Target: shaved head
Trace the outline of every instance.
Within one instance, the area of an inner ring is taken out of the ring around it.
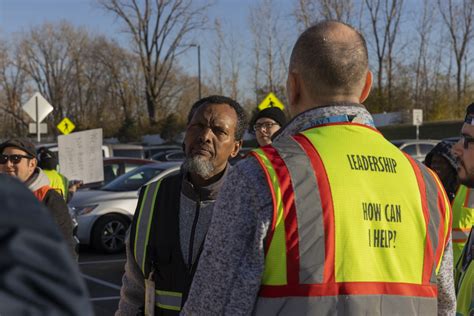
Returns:
[[[360,94],[363,87],[368,70],[368,54],[365,40],[361,34],[349,25],[340,22],[332,21],[325,21],[310,27],[300,35],[292,51],[290,62],[290,72],[294,72],[300,75],[308,93],[314,98],[322,96],[335,94],[351,96]]]

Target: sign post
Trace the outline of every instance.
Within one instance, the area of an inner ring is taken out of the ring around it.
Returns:
[[[49,113],[53,111],[54,108],[48,102],[38,91],[21,107],[33,120],[36,124],[37,141],[40,142],[40,136],[41,132],[40,128],[40,124]]]
[[[416,127],[416,139],[419,139],[419,126],[422,125],[423,121],[423,110],[421,109],[413,109],[412,115],[413,121],[413,125],[417,126]]]

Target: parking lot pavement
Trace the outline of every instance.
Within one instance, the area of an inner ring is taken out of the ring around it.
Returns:
[[[113,315],[117,308],[119,300],[121,281],[122,276],[124,271],[124,267],[126,259],[125,253],[111,255],[101,254],[88,249],[81,249],[79,257],[79,266],[82,273],[83,277],[86,282],[94,309],[96,315],[105,316]]]

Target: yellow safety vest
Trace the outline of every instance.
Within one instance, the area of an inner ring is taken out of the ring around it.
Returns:
[[[471,230],[471,236],[468,240],[456,265],[456,280],[457,306],[456,315],[463,316],[469,316],[474,315],[474,240],[474,225]]]
[[[328,315],[346,312],[356,314],[432,314],[437,312],[437,295],[436,276],[450,232],[450,205],[439,180],[433,172],[418,163],[389,143],[379,132],[364,125],[344,122],[321,125],[257,150],[253,153],[266,173],[273,199],[274,211],[272,226],[268,234],[264,272],[260,294],[254,314],[309,314]]]
[[[55,170],[46,170],[42,169],[50,181],[50,187],[54,189],[60,193],[67,202],[68,186],[68,181],[65,177]]]
[[[464,185],[460,185],[458,189],[455,197],[452,203],[452,210],[453,214],[452,227],[453,259],[454,265],[459,260],[464,246],[467,240],[471,228],[474,224],[474,195],[471,189],[468,188]]]

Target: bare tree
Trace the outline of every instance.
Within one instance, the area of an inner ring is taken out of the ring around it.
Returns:
[[[12,57],[10,54],[8,48],[8,43],[0,41],[0,95],[2,100],[0,102],[0,109],[7,115],[3,121],[2,127],[6,127],[3,131],[4,134],[9,135],[21,135],[28,125],[23,112],[21,108],[23,95],[26,83],[26,75],[22,68],[23,59],[20,53],[16,49]]]
[[[347,23],[354,23],[354,5],[353,0],[297,0],[293,14],[295,16],[297,24],[304,30],[319,20],[335,20]]]
[[[226,25],[226,33],[224,33],[223,25],[219,19],[216,19],[214,23],[214,27],[216,35],[215,43],[213,46],[213,58],[212,62],[213,68],[213,72],[211,81],[213,81],[214,89],[218,94],[224,95],[228,95],[232,98],[239,99],[240,91],[239,85],[241,65],[242,63],[242,44],[240,41],[240,36],[236,35],[235,29],[232,28],[228,25]]]
[[[286,71],[285,59],[287,54],[288,44],[283,41],[284,35],[284,29],[281,27],[283,18],[278,10],[278,7],[270,0],[259,0],[251,9],[249,19],[250,27],[253,34],[253,39],[254,63],[252,67],[254,67],[254,81],[257,100],[265,96],[268,92],[272,91],[281,97],[284,95],[284,83]]]
[[[456,66],[456,92],[458,107],[460,104],[463,91],[462,86],[462,80],[463,60],[466,54],[470,42],[473,36],[474,0],[463,0],[456,2],[452,0],[438,0],[438,7],[443,21],[449,32],[451,45],[455,56]]]
[[[139,56],[146,86],[145,94],[147,107],[150,123],[156,123],[157,112],[169,96],[164,94],[167,90],[165,87],[177,55],[189,46],[183,46],[186,37],[193,31],[204,28],[206,20],[205,12],[209,4],[194,6],[191,0],[111,0],[98,0],[102,7],[116,15],[125,25],[126,31],[130,34],[136,49],[135,53]]]
[[[388,97],[386,107],[382,103],[382,108],[391,109],[392,91],[394,52],[395,43],[399,29],[400,18],[402,13],[403,0],[365,0],[365,4],[368,10],[370,18],[370,26],[375,44],[375,49],[377,57],[377,94],[379,98],[379,102],[383,102],[384,88],[383,78],[384,76],[384,68],[386,68],[387,88]]]
[[[72,80],[74,71],[75,64],[73,61],[73,56],[80,57],[87,41],[87,33],[80,30],[75,30],[69,23],[62,22],[57,25],[46,23],[38,28],[32,28],[29,34],[25,36],[21,44],[21,49],[26,61],[25,69],[34,82],[38,89],[55,108],[55,115],[56,119],[60,119],[67,115],[66,106],[71,100],[76,100],[69,93],[74,90],[75,81]]]
[[[434,14],[433,7],[429,0],[424,0],[423,5],[423,10],[416,29],[418,40],[419,38],[415,68],[414,104],[415,108],[422,108],[426,112],[427,102],[422,101],[422,94],[426,93],[429,87],[429,79],[428,58],[430,43],[430,38],[433,26]]]

